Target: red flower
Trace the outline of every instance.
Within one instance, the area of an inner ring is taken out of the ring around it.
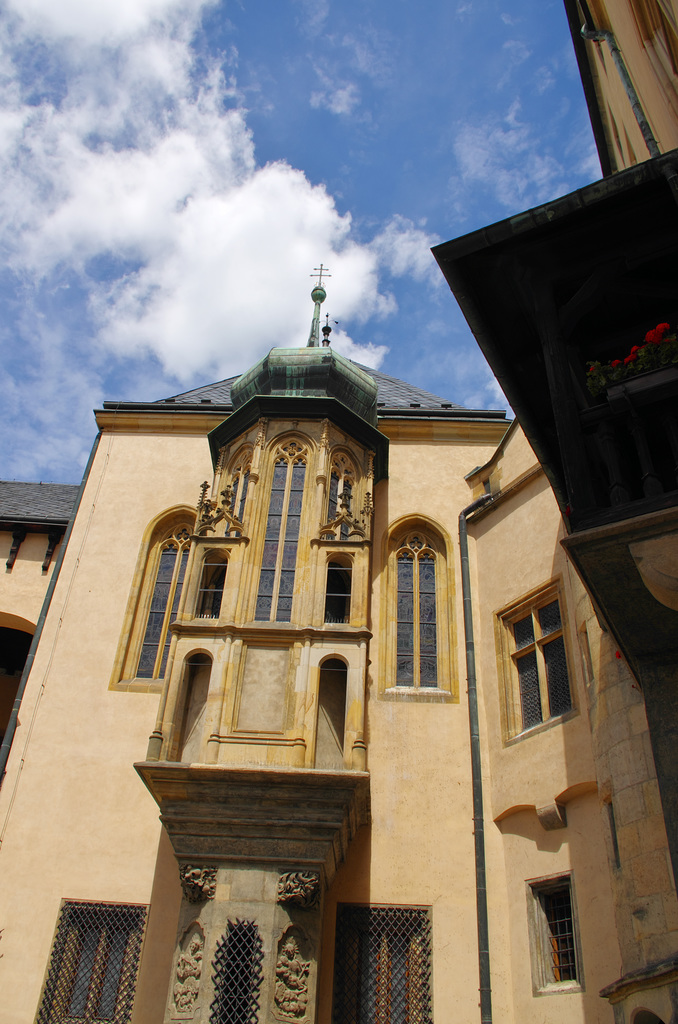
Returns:
[[[615,653],[615,655],[617,659],[621,659],[621,654],[619,650],[618,649]]]
[[[636,353],[639,351],[639,346],[633,346],[631,350],[631,354]]]
[[[657,341],[661,339],[661,336],[658,336],[656,330],[652,330],[646,333],[645,340],[646,343],[657,343]]]
[[[622,365],[622,361],[618,359],[613,361],[610,364],[612,368],[615,368],[621,365]]]
[[[637,360],[637,358],[638,358],[636,353],[632,353],[624,359],[624,365],[628,365],[630,363]]]
[[[670,330],[670,326],[667,322],[657,325],[655,330],[662,335],[666,333],[666,332]]]

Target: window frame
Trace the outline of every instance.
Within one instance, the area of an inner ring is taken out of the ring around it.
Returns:
[[[577,993],[585,990],[579,926],[572,872],[563,872],[554,876],[546,876],[526,881],[527,910],[533,990],[535,996]],[[568,893],[570,904],[570,921],[575,977],[562,980],[555,980],[553,935],[548,920],[543,898],[566,891]]]
[[[398,1020],[403,1020],[402,1010],[413,1024],[433,1024],[433,989],[432,908],[428,906],[338,903],[337,907],[332,1008],[332,1024],[368,1024],[375,1019],[392,1020],[395,1008]],[[414,951],[411,945],[402,960],[402,950],[386,947],[389,955],[386,984],[380,976],[380,960],[384,943],[398,928],[408,936],[403,941],[419,939]],[[418,986],[412,985],[409,959],[414,953],[419,958],[422,968]],[[400,977],[402,987],[394,991],[393,976]],[[358,951],[354,959],[346,954],[347,947]],[[413,990],[420,1003],[419,1007],[412,1007]],[[402,965],[397,972],[393,966],[396,956]],[[356,973],[356,962],[359,973],[359,978],[352,978]],[[375,963],[370,958],[376,953]]]
[[[308,513],[310,486],[311,453],[309,444],[296,435],[277,443],[270,453],[270,463],[262,544],[258,560],[258,578],[254,598],[253,621],[274,623],[285,622],[293,623],[298,578],[297,574],[300,546],[305,535],[303,529]],[[271,505],[277,466],[286,463],[279,532],[276,538],[268,538],[268,520],[273,514]],[[260,600],[268,596],[262,589],[262,577],[264,572],[273,572],[270,613],[267,617],[260,616],[258,609]],[[297,517],[292,511],[291,499],[293,491],[301,494],[299,513],[299,529],[296,539],[288,535],[289,520]],[[264,565],[267,544],[274,539],[277,546],[274,566]],[[293,568],[285,564],[286,548],[290,542],[297,544]],[[290,598],[289,618],[278,618],[281,596]],[[296,467],[300,465],[304,467],[303,485],[300,489],[293,486]],[[292,576],[292,594],[281,594],[283,575]]]
[[[452,544],[442,528],[422,516],[414,516],[401,519],[390,525],[384,540],[384,557],[386,572],[381,574],[386,590],[381,603],[381,630],[387,641],[384,657],[380,658],[379,681],[379,700],[411,701],[427,703],[459,703],[459,673],[456,625],[453,603],[454,597],[454,579],[451,567]],[[417,535],[423,542],[422,549],[431,550],[435,557],[436,645],[437,666],[435,686],[407,685],[397,684],[398,611],[398,553],[402,551],[408,539]]]
[[[566,605],[560,580],[556,579],[536,589],[496,614],[495,623],[503,691],[501,704],[503,729],[506,742],[523,738],[568,720],[578,713],[576,687],[575,662],[571,655]],[[556,714],[550,714],[551,705],[548,676],[543,648],[562,637],[571,707]],[[535,652],[542,715],[541,720],[525,727],[523,720],[520,680],[517,661]],[[555,601],[559,603],[560,627],[548,633],[543,632],[539,619],[539,611]],[[533,624],[533,640],[521,647],[516,645],[514,625],[530,616]]]
[[[139,677],[137,673],[163,549],[175,533],[186,530],[189,538],[184,541],[189,554],[184,583],[188,582],[195,517],[195,509],[180,506],[161,513],[147,525],[141,543],[132,580],[109,686],[109,689],[125,691],[160,692],[167,676]],[[166,639],[170,622],[166,617],[161,638]]]
[[[36,1024],[61,1024],[65,1021],[92,1020],[113,1020],[118,1024],[125,1024],[131,1020],[136,986],[148,914],[148,905],[79,900],[62,900],[50,952],[47,970],[36,1015]],[[87,978],[82,1015],[72,1016],[70,1012],[76,995],[76,984],[81,976]],[[112,958],[109,935],[117,929],[118,933],[126,931],[125,942],[119,956]],[[94,947],[83,945],[77,953],[72,935],[94,934],[99,936]],[[112,994],[114,1002],[112,1016],[100,1017],[90,1015],[100,1008],[103,998],[110,999]],[[111,960],[117,973],[115,992],[111,992],[109,985]],[[82,975],[83,963],[91,951],[91,962]],[[91,922],[86,922],[86,915],[91,916]],[[98,911],[100,920],[95,920]]]

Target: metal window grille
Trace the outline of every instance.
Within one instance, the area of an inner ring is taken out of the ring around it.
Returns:
[[[78,902],[66,902],[62,907],[51,956],[49,973],[35,1024],[99,1024],[105,1022],[124,1024],[130,1020],[136,983],[143,931],[148,910],[144,906]]]
[[[429,910],[423,908],[403,907],[372,907],[340,905],[337,910],[333,1024],[431,1024],[431,934]]]
[[[561,888],[541,892],[539,896],[547,923],[549,950],[547,951],[551,961],[552,979],[556,982],[577,981],[577,969],[575,951],[574,927],[570,889],[568,884]]]
[[[229,921],[227,932],[219,942],[213,962],[215,998],[211,1005],[210,1024],[257,1024],[259,1013],[259,993],[262,981],[262,965],[263,956],[262,941],[255,923],[250,921]]]

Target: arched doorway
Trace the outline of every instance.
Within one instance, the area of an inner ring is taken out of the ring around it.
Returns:
[[[32,639],[32,634],[24,630],[4,626],[0,626],[0,741],[4,738],[21,677]]]
[[[322,663],[320,669],[315,767],[333,770],[340,770],[344,768],[344,734],[346,710],[347,665],[339,658],[329,658]]]

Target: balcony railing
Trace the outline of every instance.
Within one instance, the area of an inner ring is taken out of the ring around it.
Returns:
[[[581,511],[583,520],[611,521],[678,503],[678,419],[676,401],[678,394],[678,367],[665,367],[611,386],[598,404],[581,411],[580,422],[584,439],[586,470],[590,481],[594,508]]]

